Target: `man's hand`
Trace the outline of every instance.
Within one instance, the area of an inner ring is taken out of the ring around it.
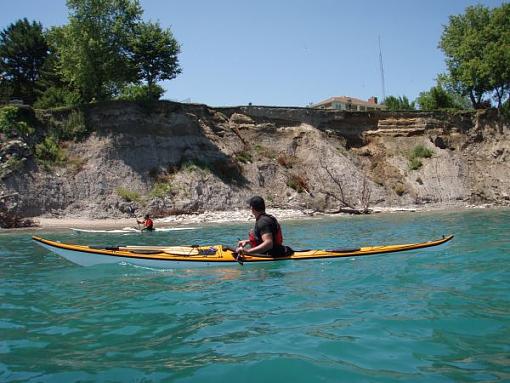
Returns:
[[[249,240],[242,240],[238,241],[238,247],[244,248],[249,242]]]

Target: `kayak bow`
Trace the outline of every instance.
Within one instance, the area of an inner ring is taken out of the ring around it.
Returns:
[[[62,243],[35,236],[32,237],[39,245],[79,265],[88,266],[99,264],[125,262],[136,265],[159,268],[183,268],[225,265],[236,265],[240,263],[250,263],[270,262],[286,260],[303,260],[324,259],[329,260],[350,257],[362,256],[413,250],[440,245],[452,239],[454,235],[449,235],[437,240],[418,243],[395,245],[372,246],[353,249],[309,250],[295,251],[293,255],[285,257],[274,258],[267,255],[243,255],[241,262],[232,249],[222,245],[206,246],[116,246],[104,247]]]

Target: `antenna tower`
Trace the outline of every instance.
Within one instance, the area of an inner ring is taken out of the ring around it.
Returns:
[[[382,87],[382,102],[380,103],[384,103],[386,97],[385,94],[385,84],[384,73],[383,62],[381,46],[381,42],[380,35],[378,36],[379,44],[379,58],[380,68]]]

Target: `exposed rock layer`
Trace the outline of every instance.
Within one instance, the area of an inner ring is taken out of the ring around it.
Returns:
[[[185,212],[242,208],[250,195],[261,194],[271,206],[329,211],[346,206],[360,209],[367,206],[397,207],[415,205],[455,206],[484,203],[510,205],[510,137],[508,124],[503,123],[494,110],[453,115],[442,113],[341,112],[298,108],[245,107],[221,108],[164,102],[148,107],[126,102],[91,104],[85,111],[86,123],[92,133],[82,141],[65,143],[68,161],[66,165],[46,170],[38,164],[23,142],[3,142],[0,148],[0,171],[15,151],[21,160],[15,169],[3,170],[1,174],[0,195],[18,196],[14,204],[17,216],[126,217],[148,211],[157,216]],[[39,135],[44,134],[50,121],[65,121],[72,110],[39,113]],[[433,152],[431,158],[420,158],[421,166],[415,170],[410,169],[409,156],[419,144]]]

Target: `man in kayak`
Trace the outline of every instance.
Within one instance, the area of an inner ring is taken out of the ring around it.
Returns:
[[[259,196],[255,196],[247,200],[252,213],[255,217],[256,221],[254,229],[249,233],[249,239],[239,241],[236,250],[237,254],[268,254],[274,257],[288,256],[292,254],[292,250],[288,247],[283,245],[283,238],[281,228],[276,218],[272,215],[268,215],[265,211],[265,202],[263,198]],[[246,248],[247,244],[251,247]]]
[[[151,219],[149,214],[146,214],[143,221],[136,220],[138,224],[142,224],[145,226],[140,230],[143,231],[153,231],[154,229],[153,224],[154,226],[152,219]]]

